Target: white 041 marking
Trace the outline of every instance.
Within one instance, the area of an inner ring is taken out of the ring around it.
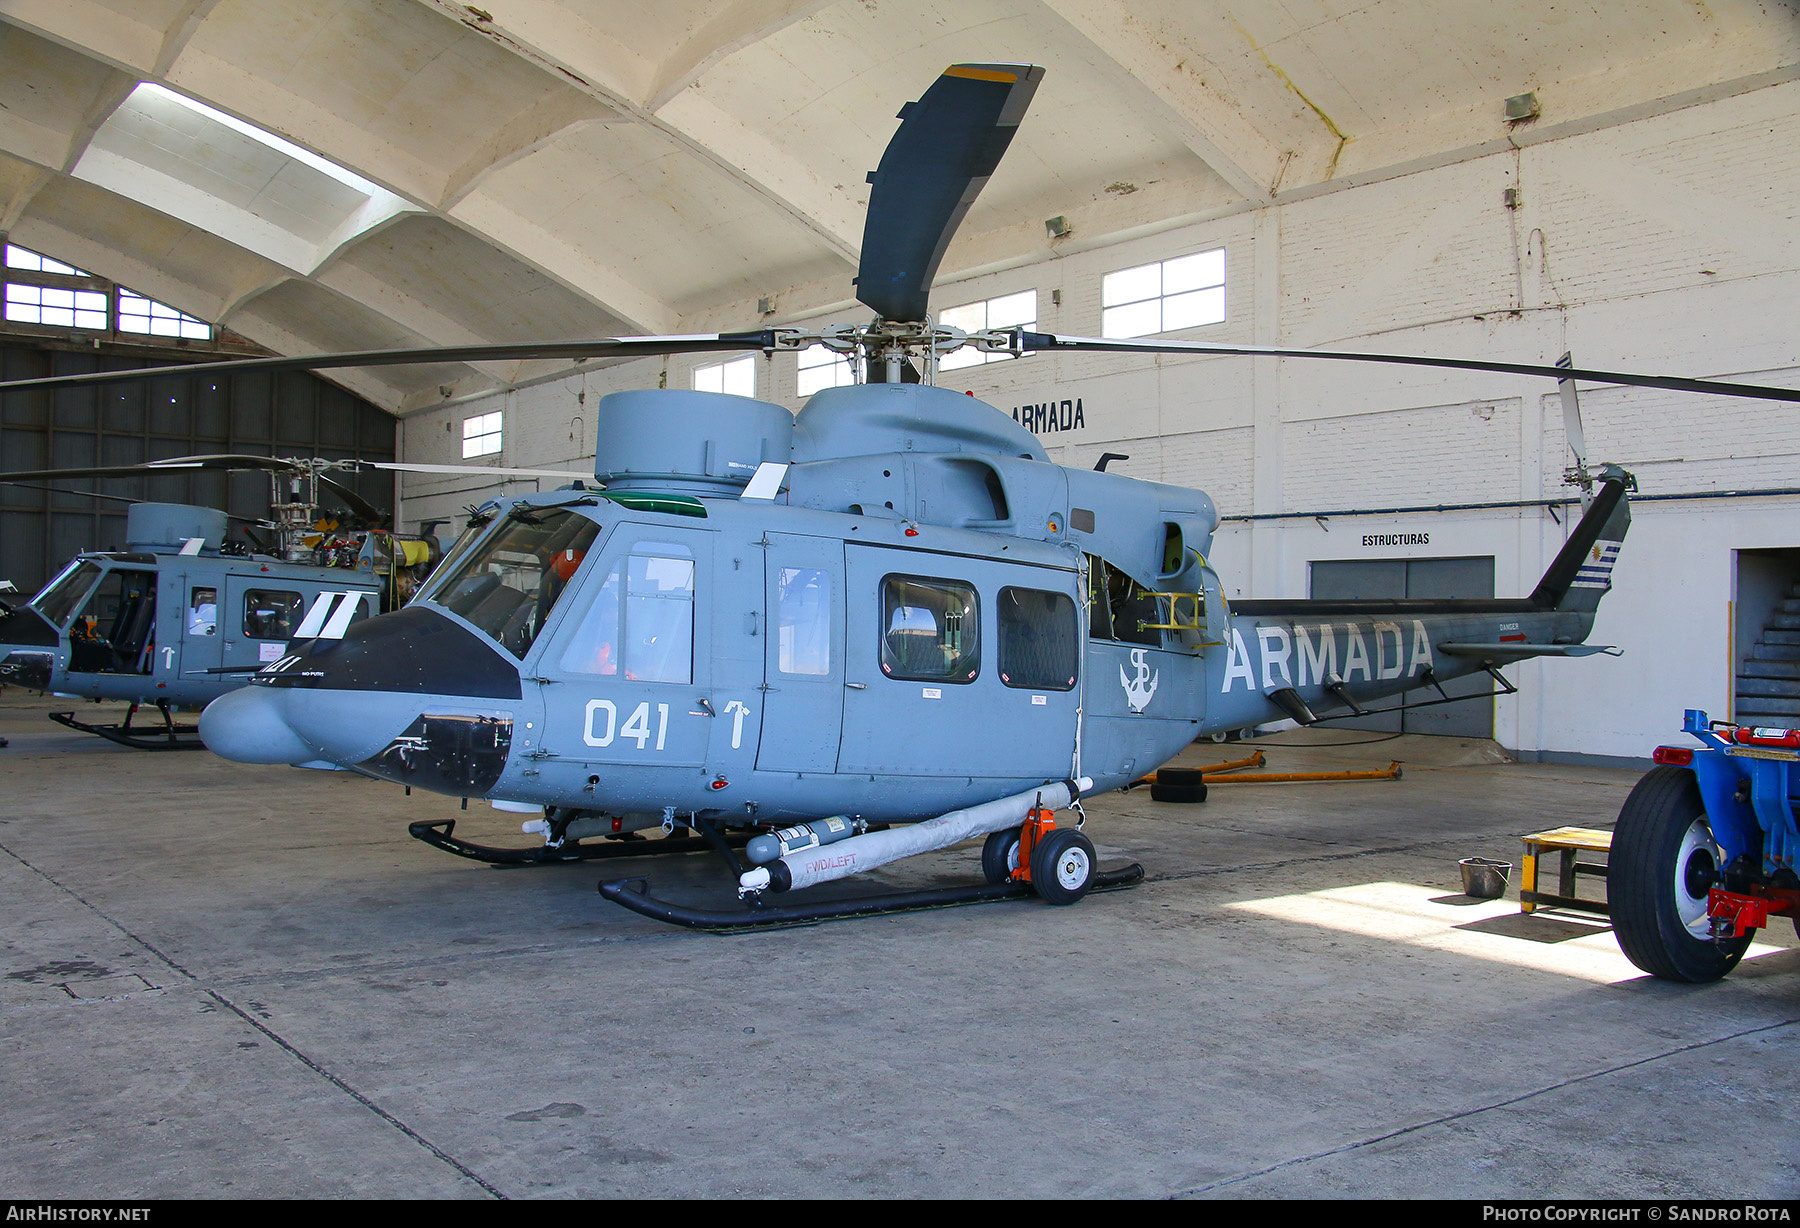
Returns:
[[[635,741],[639,750],[644,750],[651,737],[649,722],[649,701],[640,702],[631,712],[622,724],[618,724],[618,709],[611,700],[597,699],[587,702],[585,715],[584,742],[591,747],[608,747],[617,739],[630,739]],[[657,704],[658,720],[655,738],[655,750],[662,751],[665,747],[669,708],[665,702]],[[596,730],[596,715],[603,712],[605,716],[604,731]]]

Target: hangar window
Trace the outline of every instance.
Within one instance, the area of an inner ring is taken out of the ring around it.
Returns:
[[[948,309],[939,314],[938,323],[971,332],[994,328],[1022,327],[1034,330],[1037,322],[1037,291],[1033,289]],[[983,352],[968,345],[945,356],[939,362],[939,370],[947,371],[1008,359],[1011,355]]]
[[[503,411],[497,411],[465,419],[463,425],[463,439],[462,454],[464,458],[469,458],[500,453],[502,449],[503,431]]]
[[[121,287],[118,291],[118,330],[124,332],[203,340],[211,339],[212,329],[207,323],[167,305]]]
[[[1128,338],[1175,331],[1222,322],[1225,318],[1225,250],[1221,248],[1106,274],[1102,284],[1102,334],[1110,338]]]
[[[798,353],[797,394],[803,398],[826,388],[852,385],[855,381],[854,356],[840,354],[822,345],[805,346]]]
[[[214,338],[213,326],[200,319],[43,254],[10,243],[5,245],[5,318],[8,322],[57,329],[78,329],[208,341]]]
[[[50,326],[102,330],[108,327],[108,305],[105,293],[64,287],[29,285],[9,281],[6,286],[5,317],[9,321]]]
[[[932,580],[903,576],[887,576],[883,582],[881,667],[884,674],[892,678],[965,684],[974,681],[979,669],[979,640],[975,589],[952,580]]]
[[[700,391],[717,392],[745,396],[755,396],[755,355],[746,355],[726,362],[697,366],[693,373],[693,388]]]
[[[17,245],[7,244],[5,250],[6,267],[68,276],[88,277],[92,274]]]

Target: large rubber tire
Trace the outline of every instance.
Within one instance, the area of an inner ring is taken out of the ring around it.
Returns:
[[[1204,772],[1202,769],[1165,767],[1158,770],[1156,784],[1164,786],[1200,786],[1205,784]]]
[[[1694,983],[1719,980],[1738,963],[1750,943],[1749,935],[1725,941],[1712,940],[1707,913],[1708,888],[1719,879],[1720,856],[1693,772],[1686,768],[1658,766],[1641,779],[1623,805],[1613,834],[1607,880],[1612,922],[1622,951],[1639,969],[1662,979]]]
[[[1177,784],[1165,784],[1159,782],[1150,786],[1150,794],[1153,801],[1168,803],[1204,803],[1207,799],[1207,785],[1203,783],[1193,785]]]
[[[984,844],[981,859],[983,874],[989,884],[998,885],[1009,881],[1019,865],[1019,852],[1021,840],[1021,829],[1016,827],[990,833]]]
[[[1031,855],[1032,883],[1038,894],[1049,904],[1066,905],[1075,903],[1085,896],[1092,884],[1096,869],[1096,854],[1091,841],[1076,829],[1056,829],[1036,844]]]

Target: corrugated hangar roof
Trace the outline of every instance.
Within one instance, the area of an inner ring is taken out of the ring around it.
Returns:
[[[801,318],[850,303],[867,185],[901,103],[917,97],[946,65],[961,61],[1041,62],[1049,71],[1019,138],[947,253],[938,283],[1050,255],[1042,219],[1063,215],[1084,247],[1636,118],[1800,77],[1800,19],[1791,3],[1753,0],[1526,0],[1510,5],[1408,0],[669,0],[655,5],[597,0],[0,0],[0,227],[20,243],[133,286],[281,352],[719,330]],[[396,413],[554,370],[531,362],[343,372],[340,381]],[[1502,101],[1531,91],[1542,115],[1524,126],[1507,122]]]

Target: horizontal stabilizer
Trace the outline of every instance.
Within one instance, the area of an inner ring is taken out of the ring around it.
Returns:
[[[1455,656],[1490,658],[1523,658],[1541,656],[1583,657],[1598,654],[1621,656],[1623,650],[1615,646],[1582,644],[1537,644],[1522,642],[1482,643],[1446,643],[1435,644],[1436,651]]]

